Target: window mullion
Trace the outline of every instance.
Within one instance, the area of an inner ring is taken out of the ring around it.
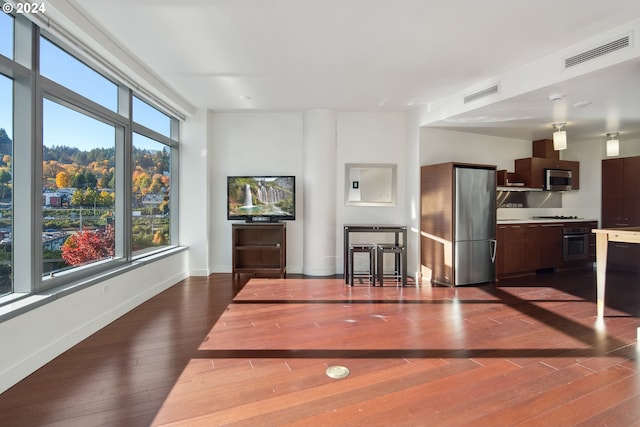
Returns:
[[[33,287],[40,283],[40,273],[41,234],[38,230],[38,219],[41,215],[41,207],[39,183],[41,156],[36,148],[41,137],[35,130],[41,128],[41,115],[38,111],[35,79],[33,75],[29,78],[19,77],[14,80],[14,90],[13,175],[12,179],[13,187],[13,236],[12,240],[14,292],[21,293],[30,293],[34,291]]]

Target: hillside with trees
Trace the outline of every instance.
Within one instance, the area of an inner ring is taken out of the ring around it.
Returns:
[[[43,246],[47,235],[56,233],[69,236],[66,243],[58,248],[44,247],[45,272],[93,261],[113,254],[113,233],[116,184],[115,148],[96,148],[85,150],[60,144],[60,146],[43,146],[42,159],[43,225]],[[169,205],[168,201],[170,186],[170,157],[168,148],[157,151],[133,147],[132,195],[132,239],[134,252],[165,244],[169,241]],[[13,144],[5,129],[0,128],[0,227],[10,232],[12,213],[12,154]],[[11,246],[8,245],[0,254],[0,261],[11,262]],[[9,273],[0,272],[0,289],[4,278],[8,280]],[[87,242],[91,242],[91,250],[87,250]],[[103,248],[96,247],[101,240]],[[63,247],[67,254],[63,260]],[[56,196],[51,199],[45,195]]]

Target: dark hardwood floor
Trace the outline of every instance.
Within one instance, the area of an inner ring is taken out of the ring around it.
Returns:
[[[68,351],[4,393],[0,395],[0,426],[279,426],[283,425],[396,426],[640,426],[637,329],[640,325],[640,274],[609,272],[604,328],[595,328],[595,276],[590,269],[507,280],[491,285],[453,288],[425,286],[401,288],[346,287],[341,279],[313,279],[307,278],[232,280],[231,273],[189,278],[142,305]],[[351,373],[344,379],[331,379],[325,374],[328,366],[346,366]]]

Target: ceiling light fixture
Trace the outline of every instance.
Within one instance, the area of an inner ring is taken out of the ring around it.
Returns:
[[[557,123],[553,123],[552,125],[556,131],[553,134],[553,142],[554,150],[563,150],[567,148],[567,144],[566,133],[563,129],[567,123],[559,122]]]
[[[609,138],[606,143],[606,155],[609,156],[618,156],[619,154],[619,142],[618,137],[619,133],[617,132],[610,132],[605,135]]]

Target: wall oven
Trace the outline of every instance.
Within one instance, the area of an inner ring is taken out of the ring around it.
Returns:
[[[567,262],[572,261],[585,261],[589,259],[589,246],[590,232],[589,227],[576,226],[576,227],[565,226],[563,229],[563,261]]]

